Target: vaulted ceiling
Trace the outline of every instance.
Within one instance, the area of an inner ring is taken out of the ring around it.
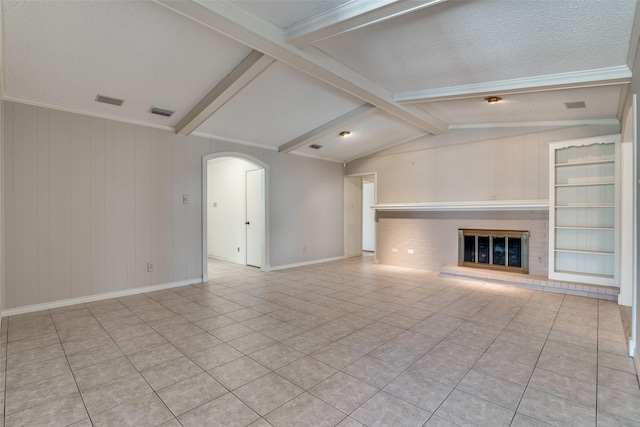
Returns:
[[[4,99],[148,125],[184,134],[202,135],[292,153],[345,162],[427,134],[441,134],[457,128],[521,126],[587,123],[619,123],[638,40],[636,0],[560,0],[552,1],[468,0],[290,0],[222,1],[186,0],[128,1],[3,1]],[[95,102],[97,94],[126,100],[121,107]],[[151,106],[176,111],[170,118],[151,114]],[[565,103],[583,101],[584,108],[567,109]],[[489,105],[483,98],[496,95],[504,100]],[[348,139],[337,136],[343,129],[352,132]]]

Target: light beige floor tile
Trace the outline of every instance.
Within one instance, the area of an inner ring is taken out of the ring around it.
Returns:
[[[403,368],[396,366],[367,355],[352,363],[343,369],[344,372],[378,388],[382,388],[403,372]]]
[[[312,357],[337,369],[342,369],[350,364],[364,355],[364,354],[350,348],[337,343],[333,343],[311,353],[309,356]]]
[[[454,390],[435,413],[438,416],[459,425],[483,425],[499,427],[500,426],[509,426],[514,415],[514,412],[503,407],[458,390]]]
[[[199,406],[227,393],[227,389],[206,373],[202,373],[174,384],[158,391],[158,395],[171,411],[174,415],[178,416]]]
[[[144,350],[128,355],[128,357],[132,364],[140,371],[165,363],[183,356],[184,355],[171,344],[164,344],[149,350]]]
[[[432,415],[424,426],[425,427],[458,427],[457,425],[450,422],[442,418],[435,415]]]
[[[364,424],[369,427],[384,427],[388,426],[407,427],[422,426],[432,414],[385,392],[379,392],[351,414],[351,417]]]
[[[326,346],[331,343],[331,340],[314,334],[310,332],[306,332],[299,335],[295,336],[283,341],[283,345],[284,344],[297,350],[303,353],[308,354],[320,349]]]
[[[328,403],[346,414],[350,413],[371,397],[378,392],[379,389],[361,381],[342,372],[338,372],[315,386],[309,390],[310,393]]]
[[[304,356],[304,354],[293,349],[283,344],[278,343],[250,354],[250,357],[271,370],[275,370],[287,364]]]
[[[78,391],[75,382],[71,373],[67,372],[65,374],[34,382],[24,386],[7,390],[4,405],[4,413],[9,415],[27,409],[31,407],[40,405],[50,400],[60,398]]]
[[[90,366],[86,368],[74,371],[74,377],[80,391],[135,373],[136,370],[126,357],[122,356],[102,363]]]
[[[182,352],[187,355],[189,355],[208,348],[212,347],[221,343],[219,339],[210,334],[205,332],[177,340],[171,342],[175,347]]]
[[[640,427],[640,422],[635,421],[615,415],[600,411],[598,411],[598,415],[597,422],[598,427]]]
[[[443,384],[431,381],[417,374],[410,372],[405,372],[395,379],[384,388],[384,391],[430,412],[434,412],[453,390],[452,388]]]
[[[162,336],[155,332],[146,335],[121,342],[118,343],[118,346],[126,356],[134,353],[153,349],[168,342]]]
[[[6,364],[8,369],[17,368],[27,365],[52,359],[63,356],[65,356],[62,346],[60,342],[35,348],[22,352],[13,352],[7,355],[7,359]]]
[[[408,368],[409,371],[419,374],[430,379],[452,387],[455,387],[469,371],[469,367],[456,364],[445,359],[429,354],[427,354]]]
[[[536,367],[528,385],[529,388],[536,389],[566,399],[574,401],[583,405],[595,408],[596,404],[596,384],[542,369]]]
[[[4,423],[5,427],[21,426],[34,426],[38,425],[47,426],[65,426],[70,425],[87,418],[87,412],[79,393],[75,392],[67,396],[52,400],[40,405],[6,416]]]
[[[265,416],[266,419],[275,427],[311,425],[319,427],[333,427],[346,416],[345,414],[315,397],[307,393],[303,393]]]
[[[232,340],[227,343],[236,349],[245,354],[249,354],[259,350],[267,347],[276,343],[275,340],[262,334],[258,332],[255,332],[236,339]]]
[[[202,369],[186,357],[183,356],[163,364],[141,371],[141,374],[149,384],[156,391],[176,383],[204,372]]]
[[[519,363],[506,359],[485,353],[476,363],[473,367],[474,370],[505,380],[523,385],[527,385],[535,367],[533,366]]]
[[[230,392],[203,405],[183,414],[178,418],[182,426],[187,427],[199,427],[203,426],[220,427],[243,427],[251,424],[260,417],[250,408],[243,403]]]
[[[629,373],[600,366],[598,369],[598,386],[602,386],[627,393],[640,395],[640,388],[637,375],[634,373]]]
[[[251,334],[256,331],[240,323],[235,323],[229,325],[223,326],[219,328],[211,330],[210,333],[217,338],[224,342],[229,341]]]
[[[6,384],[7,390],[9,390],[29,384],[65,374],[70,372],[69,365],[65,356],[24,366],[17,367],[6,372]]]
[[[560,424],[569,426],[584,427],[596,426],[595,408],[591,408],[572,401],[530,388],[528,388],[525,393],[521,402],[518,408],[518,412],[535,419],[557,425]]]
[[[235,395],[260,415],[265,415],[285,403],[302,393],[303,390],[275,373],[271,373],[249,383],[241,387],[234,391]]]
[[[636,394],[631,394],[607,388],[603,386],[598,386],[598,410],[626,418],[640,423],[640,396]]]
[[[458,385],[458,389],[488,401],[512,410],[516,409],[524,392],[525,386],[520,384],[501,379],[472,369]]]
[[[234,390],[258,378],[267,374],[271,371],[261,364],[246,356],[244,356],[208,371],[210,375],[230,390]]]
[[[136,373],[114,380],[108,383],[103,384],[81,391],[83,400],[91,417],[128,401],[136,399],[153,391],[139,373]]]
[[[204,370],[210,370],[217,367],[239,358],[244,355],[232,347],[224,343],[223,343],[216,346],[205,349],[190,355],[189,358]]]
[[[280,368],[276,372],[299,387],[306,390],[314,386],[337,372],[337,369],[334,368],[310,357],[303,357],[287,365]]]
[[[171,413],[154,392],[146,395],[127,401],[118,406],[92,417],[94,427],[107,426],[133,426],[137,427],[152,426],[157,426],[173,418]]]

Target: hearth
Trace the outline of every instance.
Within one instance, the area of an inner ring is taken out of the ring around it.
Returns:
[[[508,230],[458,229],[459,253],[458,265],[462,266],[509,271],[528,274],[529,270],[528,260],[529,256],[529,231]]]

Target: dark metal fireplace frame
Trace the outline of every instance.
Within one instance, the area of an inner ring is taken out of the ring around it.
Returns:
[[[459,244],[458,265],[460,266],[480,268],[507,271],[528,274],[529,270],[529,240],[530,234],[526,231],[504,230],[461,229],[458,232]],[[508,253],[509,243],[509,238],[516,239],[520,239],[520,266],[510,266]],[[504,265],[494,264],[494,239],[505,239],[504,245],[504,249],[507,254],[504,258]],[[479,257],[478,238],[489,238],[488,254],[489,258],[486,262],[480,262]],[[474,237],[475,246],[473,252],[475,256],[473,260],[465,260],[465,237]]]

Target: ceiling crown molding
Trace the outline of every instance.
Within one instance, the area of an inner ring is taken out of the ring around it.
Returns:
[[[401,103],[414,103],[479,97],[485,95],[508,94],[554,90],[573,88],[601,86],[619,84],[628,84],[631,79],[631,70],[625,65],[612,67],[531,77],[440,88],[396,93],[394,97],[395,101]]]
[[[422,110],[401,105],[395,102],[391,93],[349,69],[333,59],[325,56],[321,57],[317,54],[317,50],[300,50],[286,43],[282,29],[248,12],[232,2],[225,1],[181,0],[154,0],[159,4],[168,8],[267,55],[274,58],[329,84],[433,134],[440,134],[448,131],[448,124]]]
[[[526,122],[515,122],[493,123],[465,124],[454,124],[450,125],[450,130],[463,129],[503,128],[536,127],[562,127],[573,126],[596,125],[600,126],[615,125],[619,126],[621,122],[617,119],[594,119],[592,120],[570,120],[548,121]]]
[[[294,46],[302,47],[333,36],[387,20],[440,3],[447,0],[434,0],[422,2],[395,0],[354,0],[314,16],[288,27],[284,31],[286,41]]]

